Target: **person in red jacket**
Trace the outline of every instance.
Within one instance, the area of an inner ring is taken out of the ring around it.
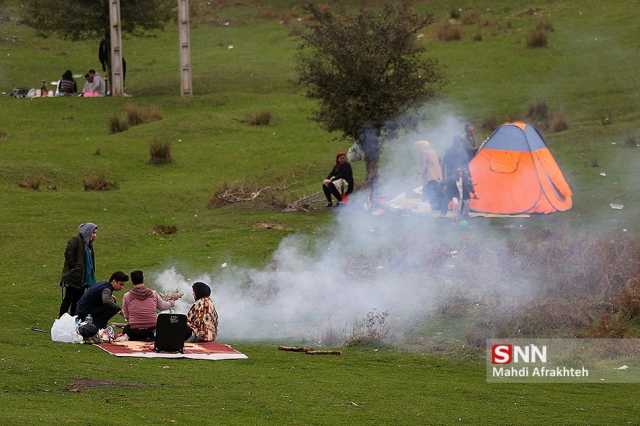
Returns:
[[[122,313],[128,323],[124,330],[130,340],[153,340],[155,336],[155,331],[158,311],[166,310],[174,306],[175,300],[165,300],[155,291],[145,286],[143,272],[139,270],[130,272],[131,281],[134,287],[124,295],[123,300]]]

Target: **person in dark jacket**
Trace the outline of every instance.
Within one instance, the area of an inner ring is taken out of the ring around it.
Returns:
[[[58,83],[58,95],[72,95],[78,93],[77,85],[70,70],[66,70],[63,74],[61,78]]]
[[[471,197],[475,198],[476,196],[473,184],[467,172],[464,167],[458,167],[455,177],[453,177],[445,182],[444,189],[446,202],[443,203],[441,212],[443,216],[446,215],[450,203],[452,208],[452,209],[458,218],[463,217],[469,217],[469,212],[468,203]]]
[[[98,329],[105,328],[109,320],[118,313],[121,309],[113,296],[113,292],[122,290],[129,278],[123,271],[117,271],[112,274],[109,281],[96,284],[87,290],[83,295],[78,303],[78,317],[84,321],[89,313],[93,318],[93,322]]]
[[[446,151],[443,158],[443,171],[444,179],[447,180],[456,179],[458,168],[462,168],[467,172],[469,163],[476,153],[466,138],[459,136],[457,136],[450,147]]]
[[[64,255],[65,259],[60,282],[64,294],[59,311],[59,317],[68,312],[71,316],[76,315],[77,303],[88,286],[95,284],[95,255],[93,247],[93,243],[96,239],[97,227],[94,223],[86,223],[79,226],[79,233],[68,241]]]
[[[327,207],[333,207],[332,194],[337,200],[339,206],[342,203],[343,195],[352,193],[354,186],[352,170],[350,163],[347,161],[346,154],[341,152],[336,155],[336,163],[331,171],[323,181],[322,189],[328,202]]]

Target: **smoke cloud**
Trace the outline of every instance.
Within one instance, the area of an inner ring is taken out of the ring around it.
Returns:
[[[178,289],[191,296],[191,282],[202,280],[212,285],[212,296],[220,317],[220,335],[222,339],[277,339],[288,338],[317,340],[329,329],[348,333],[354,321],[362,320],[368,312],[387,312],[392,335],[398,337],[437,307],[458,295],[480,301],[486,296],[500,294],[501,303],[515,303],[526,299],[531,294],[526,280],[500,278],[508,265],[508,249],[490,228],[478,220],[466,225],[447,219],[393,212],[376,215],[366,209],[367,195],[364,191],[352,196],[348,206],[338,209],[332,222],[316,235],[294,235],[283,239],[268,265],[261,269],[246,268],[234,265],[188,279],[174,268],[161,272],[155,281],[165,292]],[[380,195],[385,198],[419,186],[419,165],[415,149],[415,141],[429,139],[441,154],[455,136],[463,133],[464,123],[455,117],[447,116],[433,125],[401,135],[386,145],[380,170]],[[178,311],[187,311],[190,301],[187,295],[178,307]],[[485,239],[482,252],[478,252],[477,244],[470,244],[471,239]]]

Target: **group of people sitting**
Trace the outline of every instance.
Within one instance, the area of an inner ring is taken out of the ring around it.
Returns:
[[[468,203],[471,198],[476,196],[473,184],[469,174],[469,163],[476,154],[474,128],[470,125],[466,125],[464,136],[456,136],[451,145],[445,152],[441,161],[437,152],[429,141],[423,140],[416,142],[416,147],[420,155],[421,163],[422,190],[423,200],[430,204],[432,211],[440,212],[444,217],[451,209],[457,217],[467,217],[469,213]]]
[[[69,240],[65,253],[65,261],[60,284],[63,288],[64,296],[60,307],[59,316],[64,314],[77,315],[78,319],[84,322],[91,316],[91,321],[95,327],[95,331],[106,328],[109,320],[120,312],[127,321],[124,331],[129,340],[154,340],[158,313],[173,308],[177,300],[183,296],[179,293],[164,296],[145,285],[143,272],[139,270],[131,271],[130,276],[121,271],[114,272],[107,282],[95,282],[95,257],[93,246],[97,233],[97,225],[90,223],[80,225],[78,234]],[[187,327],[184,331],[184,337],[186,342],[210,342],[216,340],[218,327],[218,314],[210,297],[211,288],[203,282],[197,282],[192,285],[194,303],[189,310],[187,316]],[[113,293],[123,290],[130,278],[133,286],[123,297],[122,305],[118,305]],[[96,333],[82,333],[88,343],[99,343],[100,339]]]
[[[78,95],[88,97],[96,97],[105,96],[106,92],[106,85],[104,80],[94,69],[90,69],[85,75],[85,83],[81,93],[79,93],[77,84],[70,69],[65,71],[58,82],[56,91],[58,96],[71,96]]]

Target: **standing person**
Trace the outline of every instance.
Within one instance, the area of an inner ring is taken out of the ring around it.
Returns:
[[[129,277],[123,271],[117,271],[112,274],[108,281],[99,283],[88,289],[83,295],[78,303],[78,316],[81,320],[85,320],[88,314],[92,316],[94,325],[99,329],[105,328],[109,320],[121,310],[113,296],[113,292],[122,290]]]
[[[66,70],[59,81],[57,86],[58,90],[58,95],[60,96],[65,95],[63,96],[73,95],[78,92],[77,85],[70,70]]]
[[[59,317],[68,311],[71,316],[76,315],[77,304],[87,287],[95,284],[95,255],[93,247],[97,232],[97,225],[93,223],[87,223],[79,225],[79,233],[68,241],[65,251],[65,260],[61,276],[60,285],[63,288],[64,296],[60,306]]]
[[[448,180],[456,178],[458,168],[462,168],[467,172],[469,163],[474,156],[475,152],[470,143],[466,137],[456,136],[451,145],[447,150],[443,158],[443,166],[444,178]]]
[[[469,123],[468,122],[465,126],[465,136],[468,146],[471,148],[472,152],[472,156],[474,156],[477,151],[478,148],[475,133],[475,129],[473,125]]]
[[[218,315],[216,310],[210,297],[211,291],[210,287],[206,284],[202,282],[197,282],[192,285],[193,294],[195,301],[188,312],[187,317],[187,322],[188,328],[186,342],[211,342],[215,341],[218,331]]]
[[[424,140],[416,141],[416,146],[419,152],[420,158],[420,167],[423,189],[423,199],[429,202],[432,210],[438,210],[441,208],[442,196],[442,190],[441,186],[443,178],[441,164],[437,153],[429,141]]]
[[[352,193],[354,185],[352,169],[350,164],[347,160],[345,153],[341,152],[336,155],[336,163],[331,171],[323,181],[322,189],[328,202],[327,207],[333,207],[333,204],[331,196],[333,195],[337,201],[337,205],[341,205],[344,196]]]
[[[128,323],[123,330],[130,340],[153,340],[155,336],[155,332],[157,319],[157,312],[171,308],[176,304],[173,300],[167,301],[163,300],[157,292],[145,286],[143,271],[137,270],[130,273],[133,288],[125,294],[123,298],[122,313]]]

